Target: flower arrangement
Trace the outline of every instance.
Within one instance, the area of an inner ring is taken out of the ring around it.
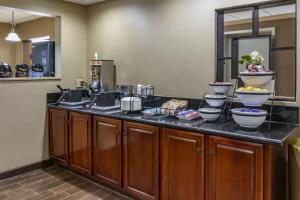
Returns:
[[[248,66],[249,65],[261,65],[264,61],[264,59],[262,55],[257,51],[252,51],[250,54],[242,56],[240,61],[239,62],[240,64],[244,64]]]
[[[245,72],[270,72],[270,70],[269,68],[262,65],[262,64],[264,61],[264,59],[262,55],[257,51],[253,51],[248,55],[246,55],[242,56],[240,61],[238,62],[241,64],[242,64],[246,65],[246,69]]]

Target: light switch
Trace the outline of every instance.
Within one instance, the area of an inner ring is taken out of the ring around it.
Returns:
[[[85,81],[82,79],[76,79],[76,86],[77,88],[82,87],[81,83]]]

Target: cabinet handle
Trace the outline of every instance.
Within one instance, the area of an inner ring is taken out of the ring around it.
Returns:
[[[201,153],[202,152],[201,148],[198,148],[196,149],[197,153]]]

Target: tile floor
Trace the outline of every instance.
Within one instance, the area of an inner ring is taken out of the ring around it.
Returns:
[[[100,185],[92,183],[88,180],[77,175],[65,169],[58,166],[53,166],[46,169],[40,169],[11,179],[5,180],[0,182],[0,200],[130,200],[130,199],[120,194],[114,192]]]

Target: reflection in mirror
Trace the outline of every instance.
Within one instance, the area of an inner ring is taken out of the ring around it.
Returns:
[[[239,63],[241,56],[248,54],[255,50],[259,52],[264,58],[263,65],[269,67],[276,75],[273,82],[267,87],[275,91],[276,100],[290,100],[295,101],[296,95],[296,4],[292,1],[284,2],[256,5],[254,6],[248,5],[244,7],[217,10],[218,17],[217,25],[218,23],[218,53],[223,52],[223,58],[218,55],[217,62],[218,60],[217,77],[223,81],[231,81],[238,78],[238,73],[244,71],[246,66]],[[242,81],[238,82],[242,87]]]
[[[285,5],[272,7],[262,8],[259,9],[259,27],[260,35],[266,29],[273,29],[272,41],[271,52],[272,61],[271,65],[273,66],[274,70],[277,74],[276,79],[275,89],[277,97],[294,99],[296,95],[296,4],[291,4],[289,5]]]
[[[238,62],[241,57],[250,53],[254,49],[260,53],[263,56],[264,60],[262,64],[265,66],[270,66],[270,37],[268,36],[254,37],[250,37],[244,36],[246,37],[240,37],[232,38],[231,43],[232,52],[232,56],[234,63],[232,63],[231,68],[231,77],[235,79],[238,77],[238,73],[246,70],[246,66],[245,65]]]
[[[55,66],[55,46],[56,30],[55,32],[56,24],[58,19],[56,17],[52,17],[46,14],[37,13],[5,7],[0,7],[0,78],[21,77],[55,77],[56,73]],[[19,41],[15,38],[20,37]]]
[[[236,34],[240,35],[241,36],[251,36],[252,34],[252,30],[251,32],[252,26],[252,10],[245,10],[247,11],[243,11],[234,13],[230,13],[224,14],[224,32],[227,34],[224,34],[224,48],[225,46],[224,53],[224,57],[227,58],[231,57],[231,38]],[[240,27],[240,29],[238,33],[236,33],[236,30],[231,28],[232,27],[233,27],[240,22],[241,21],[242,21],[246,23],[246,25],[242,27]]]

